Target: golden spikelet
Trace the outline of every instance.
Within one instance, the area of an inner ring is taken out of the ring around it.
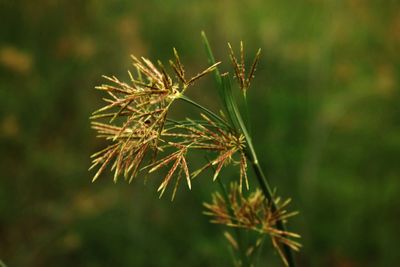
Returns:
[[[234,69],[235,76],[239,85],[245,95],[247,93],[246,92],[250,86],[251,82],[254,77],[254,74],[256,70],[261,53],[261,49],[258,49],[258,50],[254,58],[253,62],[247,75],[246,74],[245,64],[244,47],[243,42],[240,42],[240,62],[236,56],[230,43],[228,43],[228,47],[229,49],[231,62]]]
[[[290,198],[282,202],[280,198],[274,198],[276,209],[272,208],[272,204],[268,202],[262,192],[258,189],[247,197],[243,196],[237,183],[232,183],[228,197],[229,202],[218,193],[214,193],[212,199],[212,203],[204,203],[206,210],[204,214],[212,217],[211,222],[224,225],[252,230],[262,234],[269,235],[273,245],[277,250],[283,261],[287,266],[287,261],[282,250],[284,244],[293,250],[298,251],[302,245],[293,239],[301,238],[298,234],[286,231],[279,230],[277,226],[279,221],[286,223],[287,219],[297,214],[297,212],[287,212],[286,207],[290,202]]]
[[[110,144],[104,149],[92,155],[93,160],[91,168],[99,167],[93,178],[94,182],[104,171],[109,164],[114,172],[114,182],[122,174],[130,183],[141,170],[145,170],[150,173],[165,167],[169,168],[158,189],[161,197],[175,175],[176,181],[172,197],[174,198],[179,181],[183,173],[189,189],[191,189],[191,179],[210,166],[215,165],[214,181],[217,178],[223,166],[231,162],[240,164],[241,181],[243,176],[248,186],[246,171],[247,165],[244,156],[244,136],[236,133],[205,115],[200,113],[202,119],[197,121],[188,120],[177,122],[169,118],[168,112],[174,101],[183,97],[183,92],[197,80],[213,71],[219,63],[213,64],[191,78],[186,78],[185,71],[176,50],[174,49],[175,60],[170,63],[178,79],[175,83],[160,61],[157,65],[145,58],[138,59],[132,56],[133,64],[137,71],[136,77],[129,72],[130,82],[123,82],[116,77],[103,76],[110,83],[101,85],[96,88],[107,93],[108,97],[104,99],[106,105],[94,112],[91,117],[93,129],[97,131],[98,137],[106,139]],[[193,150],[203,150],[216,152],[217,156],[198,171],[191,173],[186,159],[188,152]],[[235,154],[239,155],[237,162],[233,159]]]

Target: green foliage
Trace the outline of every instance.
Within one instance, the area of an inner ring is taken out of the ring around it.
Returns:
[[[145,55],[153,59],[171,58],[171,46],[179,49],[183,62],[194,62],[187,69],[201,69],[204,53],[198,33],[204,29],[214,44],[223,44],[228,39],[233,45],[245,40],[250,52],[261,46],[263,53],[258,69],[259,74],[247,94],[254,135],[253,141],[268,175],[281,194],[293,197],[294,210],[302,210],[292,223],[293,227],[302,234],[303,251],[299,257],[300,266],[394,266],[398,265],[397,239],[399,232],[400,143],[399,68],[399,1],[309,1],[287,2],[274,0],[266,1],[222,1],[135,1],[6,1],[0,1],[0,133],[1,167],[0,193],[0,258],[9,266],[229,266],[231,261],[220,230],[209,225],[207,218],[198,213],[205,195],[219,187],[211,182],[194,187],[191,195],[181,190],[172,206],[167,199],[155,200],[154,180],[149,179],[147,186],[137,182],[132,186],[121,184],[112,186],[111,178],[92,185],[87,170],[89,155],[105,145],[96,139],[88,126],[87,116],[101,104],[93,88],[100,83],[100,74],[113,73],[123,76],[129,64],[129,54]],[[217,107],[215,95],[199,91],[190,93]],[[225,55],[226,45],[214,48],[217,61]],[[269,263],[274,267],[276,257],[267,254]],[[205,80],[202,84],[206,89],[209,85]]]

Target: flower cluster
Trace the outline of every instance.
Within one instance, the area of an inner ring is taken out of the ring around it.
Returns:
[[[122,82],[118,78],[103,76],[111,83],[102,85],[95,88],[107,93],[109,98],[104,98],[106,105],[93,113],[92,120],[92,128],[98,132],[98,137],[106,139],[110,144],[102,150],[92,155],[93,163],[90,169],[99,167],[93,178],[93,182],[97,179],[107,166],[111,165],[115,181],[122,175],[130,182],[140,171],[153,172],[163,167],[170,166],[158,189],[161,196],[174,177],[176,177],[175,185],[172,196],[174,197],[180,179],[183,175],[190,190],[192,179],[208,167],[215,166],[214,180],[217,178],[223,166],[229,163],[240,164],[240,185],[244,180],[248,188],[246,171],[247,165],[244,153],[245,143],[243,135],[233,130],[224,119],[207,110],[213,117],[201,114],[201,119],[196,121],[188,119],[181,121],[172,120],[169,115],[169,111],[174,101],[179,99],[192,103],[184,94],[187,88],[193,85],[196,80],[214,71],[218,63],[212,65],[193,77],[187,78],[182,64],[176,51],[174,50],[175,58],[170,64],[178,80],[174,81],[160,62],[156,65],[146,58],[138,59],[132,56],[137,73],[135,76],[129,71],[130,83]],[[187,154],[193,150],[204,150],[214,152],[215,157],[198,170],[193,172],[190,171],[187,160]]]
[[[246,95],[246,92],[250,86],[252,80],[257,67],[261,52],[261,49],[258,50],[254,58],[253,62],[247,75],[246,75],[244,51],[244,47],[243,42],[240,42],[240,60],[236,57],[232,47],[228,42],[228,44],[230,55],[231,62],[234,69],[235,74],[235,78],[236,78],[240,88],[241,88],[242,92]]]
[[[282,250],[282,245],[285,245],[296,251],[302,246],[297,242],[292,239],[301,237],[299,235],[291,232],[279,230],[277,226],[278,222],[285,223],[288,218],[297,214],[297,212],[287,212],[285,208],[290,202],[290,198],[282,202],[280,198],[274,198],[275,209],[271,202],[267,201],[262,192],[258,189],[247,197],[243,196],[237,184],[233,182],[228,195],[225,199],[220,193],[214,193],[211,204],[205,203],[204,205],[207,210],[203,213],[212,217],[211,222],[224,225],[252,230],[262,234],[270,235],[273,245],[277,250],[285,264],[288,265],[287,261]]]
[[[223,195],[214,192],[211,203],[205,203],[205,214],[212,217],[211,222],[231,227],[254,231],[259,234],[252,246],[243,245],[237,230],[237,240],[226,231],[225,236],[234,249],[238,250],[241,259],[236,262],[238,266],[250,266],[250,259],[261,246],[265,236],[270,236],[273,245],[278,252],[286,266],[293,266],[292,250],[298,250],[302,246],[295,240],[301,236],[285,230],[285,224],[288,218],[294,216],[297,212],[286,212],[290,199],[283,201],[270,192],[268,183],[258,162],[255,149],[232,90],[229,73],[220,74],[211,51],[206,37],[203,32],[204,42],[212,65],[193,76],[188,76],[176,50],[174,49],[174,59],[168,62],[174,75],[171,76],[161,62],[154,63],[148,59],[132,57],[135,73],[128,72],[130,78],[128,82],[122,81],[115,77],[104,76],[108,83],[95,88],[107,94],[105,106],[94,112],[91,117],[92,128],[97,131],[98,137],[103,139],[109,145],[92,155],[92,169],[97,168],[93,181],[97,180],[108,166],[114,174],[114,183],[122,176],[129,182],[140,174],[152,173],[165,168],[165,174],[161,179],[158,191],[161,197],[172,183],[172,200],[182,179],[191,190],[192,180],[206,169],[214,169],[213,181],[218,178],[225,165],[239,165],[239,181],[231,184],[229,194],[221,183]],[[225,113],[218,115],[185,96],[186,90],[194,85],[196,80],[214,72]],[[260,50],[256,53],[252,64],[246,71],[243,43],[241,42],[238,58],[229,43],[229,54],[233,68],[233,76],[242,92],[246,110],[246,93],[250,86],[259,60]],[[172,119],[170,111],[176,100],[185,102],[200,110],[197,120],[187,118],[183,120]],[[249,190],[247,172],[247,159],[251,162],[263,192],[258,189],[246,197],[242,192],[243,185]],[[207,160],[203,166],[193,171],[188,159],[191,153],[205,152]]]

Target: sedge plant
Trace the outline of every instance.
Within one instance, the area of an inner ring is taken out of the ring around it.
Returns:
[[[172,191],[171,198],[174,199],[179,185],[183,182],[191,190],[193,179],[208,169],[213,170],[213,181],[220,183],[220,191],[212,194],[211,203],[204,203],[204,214],[210,216],[212,223],[221,224],[233,230],[224,233],[234,253],[234,266],[254,266],[255,251],[259,250],[265,238],[268,236],[280,257],[284,266],[295,267],[292,251],[298,251],[301,246],[296,240],[301,236],[285,229],[285,223],[297,212],[289,212],[285,209],[291,200],[281,200],[272,190],[259,162],[247,125],[239,109],[238,100],[246,102],[246,94],[251,85],[260,56],[260,49],[256,54],[252,64],[246,68],[245,63],[243,43],[240,43],[239,56],[235,55],[234,49],[228,44],[230,62],[233,68],[232,74],[220,72],[220,62],[216,62],[206,35],[202,32],[202,38],[208,57],[209,66],[194,76],[188,75],[177,51],[173,49],[173,59],[169,61],[169,70],[160,62],[154,63],[148,59],[132,57],[134,72],[128,71],[129,81],[122,81],[116,77],[103,76],[109,82],[95,88],[109,95],[104,100],[107,104],[93,113],[91,117],[92,128],[97,131],[98,137],[106,139],[108,146],[92,155],[93,163],[90,169],[98,168],[92,180],[96,181],[108,166],[113,170],[115,183],[121,176],[130,183],[135,177],[165,169],[165,173],[157,189],[161,198],[169,187]],[[186,92],[196,85],[197,80],[213,74],[222,105],[221,110],[217,113],[187,97]],[[170,111],[178,100],[192,105],[199,113],[198,119],[190,118],[179,120],[171,118]],[[222,182],[220,175],[222,169],[229,166],[236,166],[238,174],[237,181],[228,185]],[[204,153],[207,159],[202,167],[192,171],[188,156],[197,151]],[[250,165],[253,170],[257,186],[253,192],[249,192],[249,182],[248,169]],[[255,236],[253,244],[245,244],[242,239],[243,231],[252,232]],[[236,81],[236,88],[241,91],[239,100],[233,90],[232,80]]]

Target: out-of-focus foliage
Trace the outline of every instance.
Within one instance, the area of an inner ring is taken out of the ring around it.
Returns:
[[[0,257],[8,266],[230,266],[231,262],[227,246],[218,226],[211,225],[201,211],[201,205],[217,187],[207,175],[195,179],[191,193],[181,188],[173,204],[166,198],[159,200],[153,186],[144,185],[139,180],[129,185],[124,183],[112,184],[112,174],[91,185],[92,173],[88,173],[89,155],[104,145],[89,128],[88,116],[101,105],[100,95],[93,88],[101,83],[101,74],[124,76],[130,64],[129,54],[163,60],[172,56],[172,46],[179,50],[188,70],[196,70],[207,64],[200,37],[200,30],[206,30],[218,57],[228,62],[226,41],[236,44],[244,40],[249,53],[253,54],[259,46],[263,49],[256,79],[249,91],[251,122],[259,154],[266,171],[282,196],[293,197],[293,205],[300,213],[289,227],[302,235],[303,250],[297,256],[301,266],[397,266],[399,262],[398,244],[400,216],[400,95],[399,88],[400,66],[400,5],[398,1],[324,0],[292,1],[262,0],[236,1],[63,1],[51,0],[23,1],[1,0],[0,6]],[[205,81],[203,90],[191,91],[192,97],[216,107],[215,93]],[[279,266],[279,259],[266,248],[261,260]],[[160,176],[149,178],[148,184],[159,183]],[[225,178],[233,173],[226,171],[221,174]]]

